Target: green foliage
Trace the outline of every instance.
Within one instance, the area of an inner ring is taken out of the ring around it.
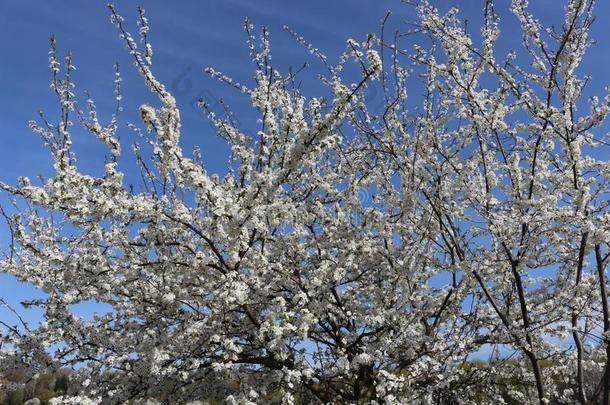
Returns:
[[[53,373],[43,374],[34,379],[28,381],[22,372],[17,370],[0,379],[0,405],[21,405],[26,401],[37,397],[42,405],[46,405],[54,397],[67,393],[70,385],[70,374],[67,370],[63,370]],[[15,388],[11,388],[14,384]]]

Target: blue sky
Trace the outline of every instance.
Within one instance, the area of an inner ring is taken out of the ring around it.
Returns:
[[[348,36],[363,40],[368,32],[376,31],[387,10],[393,10],[389,29],[408,29],[406,23],[414,20],[413,10],[398,0],[215,0],[174,2],[158,0],[136,2],[129,0],[116,4],[132,32],[136,32],[136,6],[143,3],[151,25],[150,38],[155,51],[153,66],[158,78],[173,91],[181,108],[183,120],[183,144],[186,150],[200,145],[209,172],[225,171],[226,148],[194,106],[198,97],[227,99],[246,126],[252,116],[247,100],[203,73],[203,67],[212,66],[241,82],[251,83],[253,67],[249,60],[242,27],[243,18],[248,16],[257,27],[264,25],[269,28],[275,64],[284,70],[290,65],[297,67],[311,59],[303,48],[295,43],[281,28],[287,24],[329,56],[331,60],[341,52]],[[123,76],[124,109],[121,122],[136,121],[137,107],[145,102],[154,102],[154,98],[139,78],[110,21],[105,1],[59,0],[5,0],[0,2],[0,149],[0,180],[13,184],[18,176],[50,175],[51,160],[42,143],[27,127],[28,120],[37,118],[37,110],[43,110],[53,119],[57,111],[54,96],[49,89],[48,52],[50,34],[56,35],[60,56],[70,49],[74,53],[76,95],[84,101],[83,91],[90,91],[103,117],[112,110],[113,64],[119,62]],[[589,53],[583,67],[593,78],[590,88],[593,94],[602,94],[601,89],[609,83],[607,70],[610,63],[610,2],[600,1],[596,13],[599,17],[592,30],[598,43]],[[77,131],[73,137],[79,165],[84,172],[99,174],[103,166],[104,150],[95,139]],[[502,48],[519,48],[520,37],[515,18],[507,12],[507,0],[499,0],[497,8],[503,20]],[[6,275],[0,275],[0,295],[13,303],[39,293]],[[556,0],[534,0],[534,10],[541,19],[560,22],[564,2]],[[446,8],[448,3],[457,4],[476,27],[482,13],[482,0],[437,1],[440,8]],[[6,248],[8,241],[5,227],[0,224],[0,249]],[[120,132],[124,140],[130,141],[130,135],[123,125]],[[0,310],[0,317],[10,319],[8,312]],[[0,203],[7,201],[0,196]]]

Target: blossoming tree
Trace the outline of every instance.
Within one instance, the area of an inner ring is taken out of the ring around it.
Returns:
[[[4,325],[2,368],[27,367],[33,375],[45,368],[74,367],[74,396],[55,400],[59,403],[109,403],[153,399],[167,403],[221,398],[231,403],[265,403],[271,401],[320,403],[610,403],[610,323],[606,274],[610,240],[607,196],[610,164],[603,156],[607,138],[597,130],[608,116],[610,97],[582,99],[588,77],[579,75],[579,65],[592,40],[593,0],[568,0],[561,29],[547,28],[529,13],[526,0],[513,0],[511,8],[522,26],[520,54],[499,55],[496,45],[501,26],[491,0],[485,1],[480,44],[469,33],[454,9],[443,15],[425,0],[414,5],[420,18],[413,36],[427,36],[433,45],[403,49],[401,34],[389,35],[382,24],[379,35],[348,41],[336,64],[289,30],[327,68],[325,97],[305,97],[294,84],[294,72],[284,74],[272,66],[267,31],[256,37],[249,21],[244,25],[255,69],[254,86],[241,85],[211,68],[207,72],[241,91],[260,115],[258,133],[245,133],[228,114],[219,118],[202,99],[200,105],[232,151],[228,174],[222,177],[207,172],[199,152],[191,159],[180,147],[180,114],[173,95],[153,76],[147,19],[140,9],[138,43],[111,5],[112,20],[146,84],[160,101],[139,107],[143,126],[127,126],[143,138],[132,148],[144,178],[140,189],[126,187],[117,159],[122,152],[117,114],[102,125],[92,99],[78,104],[73,91],[71,56],[60,64],[53,40],[50,55],[52,86],[61,108],[57,124],[44,119],[29,125],[43,139],[54,159],[54,176],[37,185],[26,178],[0,186],[15,199],[19,213],[4,209],[12,240],[0,269],[43,289],[47,298],[27,303],[45,309],[44,321],[36,328]],[[71,145],[72,119],[107,146],[109,155],[102,178],[80,172]],[[89,300],[106,304],[112,310],[87,320],[73,314],[72,305]],[[385,100],[381,111],[373,111],[365,92],[375,86]],[[422,78],[424,96],[417,108],[407,96]],[[116,100],[119,113],[121,79],[117,69]],[[486,362],[472,360],[477,353],[492,353]]]

